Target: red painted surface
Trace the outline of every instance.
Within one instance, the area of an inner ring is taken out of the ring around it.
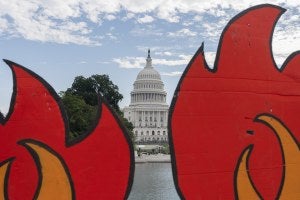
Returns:
[[[64,161],[73,181],[75,196],[73,199],[83,200],[90,199],[122,199],[126,196],[131,185],[132,167],[132,154],[127,140],[120,125],[105,103],[101,103],[100,107],[102,110],[99,122],[91,133],[86,137],[76,143],[67,143],[65,139],[66,125],[65,117],[61,109],[60,102],[57,98],[57,95],[51,87],[39,77],[32,72],[14,63],[8,62],[14,75],[15,81],[15,100],[11,107],[11,113],[0,127],[0,162],[10,158],[15,157],[10,170],[8,185],[8,198],[16,200],[31,200],[36,192],[39,177],[34,159],[25,148],[17,143],[21,140],[26,139],[32,139],[38,141],[47,145],[59,154]]]
[[[202,46],[199,50],[187,68],[179,84],[172,103],[170,124],[173,153],[173,166],[178,192],[186,199],[234,199],[234,171],[242,151],[250,144],[255,144],[249,162],[250,174],[254,184],[264,199],[276,199],[282,180],[283,171],[282,164],[282,154],[278,140],[270,128],[262,124],[253,121],[258,114],[267,113],[279,117],[294,134],[295,140],[300,141],[300,128],[299,124],[300,112],[300,57],[297,52],[291,55],[279,71],[273,59],[271,46],[273,30],[278,19],[284,10],[278,7],[270,5],[264,5],[248,9],[231,20],[221,36],[216,63],[213,71],[207,68]]]

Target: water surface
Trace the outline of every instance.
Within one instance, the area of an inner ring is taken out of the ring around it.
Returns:
[[[132,189],[128,199],[131,200],[179,200],[173,181],[172,175],[171,164],[169,163],[144,163],[140,164],[136,164],[135,169],[135,175]]]

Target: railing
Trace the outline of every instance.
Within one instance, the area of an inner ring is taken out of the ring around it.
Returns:
[[[164,144],[168,144],[168,141],[137,141],[134,143],[139,145],[152,144],[162,144],[160,145]]]

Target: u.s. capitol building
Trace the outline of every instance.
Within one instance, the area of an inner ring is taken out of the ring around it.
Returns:
[[[130,105],[124,108],[124,116],[133,124],[134,128],[134,132],[136,143],[143,144],[168,143],[168,132],[167,128],[168,118],[168,111],[169,107],[166,101],[167,92],[164,89],[164,83],[162,82],[160,74],[156,71],[152,65],[152,60],[150,54],[150,50],[148,50],[148,55],[144,69],[140,71],[133,85],[133,90],[131,93],[131,100]]]

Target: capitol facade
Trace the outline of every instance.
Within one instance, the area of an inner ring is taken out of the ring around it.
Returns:
[[[130,105],[124,108],[124,116],[133,124],[134,128],[134,132],[136,143],[141,144],[147,144],[168,143],[168,132],[167,128],[168,118],[168,111],[169,107],[166,101],[167,92],[164,89],[164,83],[162,82],[160,74],[156,71],[152,65],[152,60],[150,54],[150,50],[148,50],[148,55],[144,69],[140,71],[133,85],[133,90],[131,93],[131,100]]]

